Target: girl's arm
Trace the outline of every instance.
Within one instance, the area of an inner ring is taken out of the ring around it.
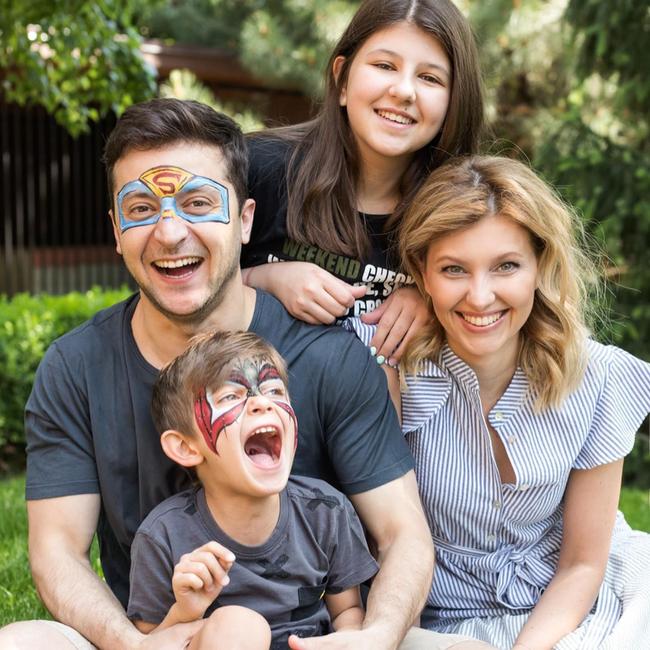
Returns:
[[[274,295],[295,318],[313,324],[333,324],[336,319],[345,315],[348,309],[354,305],[355,300],[365,295],[366,287],[349,285],[315,264],[308,262],[289,261],[285,262],[269,263],[243,269],[242,274],[243,281],[248,286],[265,290]]]
[[[556,573],[517,638],[513,650],[534,650],[551,649],[558,640],[578,627],[592,607],[602,582],[608,559],[612,533],[619,499],[623,459],[587,470],[572,470],[564,497],[563,538]]]

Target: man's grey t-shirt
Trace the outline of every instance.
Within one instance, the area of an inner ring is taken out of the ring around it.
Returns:
[[[127,613],[130,618],[156,624],[162,621],[175,601],[172,589],[173,570],[183,554],[190,553],[214,539],[235,554],[236,560],[229,573],[230,581],[206,612],[206,618],[218,607],[233,605],[245,606],[261,614],[271,626],[273,639],[272,649],[287,648],[287,640],[290,634],[308,637],[327,634],[333,630],[323,597],[325,593],[337,593],[358,585],[376,573],[378,566],[368,551],[361,526],[350,502],[340,493],[324,482],[313,478],[292,477],[281,494],[279,521],[267,541],[258,546],[243,546],[225,534],[211,515],[203,488],[193,489],[171,497],[155,508],[139,528],[132,546],[131,587]]]
[[[149,512],[166,498],[191,486],[189,476],[163,454],[150,412],[151,389],[159,372],[141,356],[132,335],[131,318],[139,297],[135,296],[101,312],[51,345],[38,369],[33,390],[26,407],[27,469],[26,498],[31,500],[99,492],[102,501],[98,529],[102,564],[106,581],[125,607],[129,589],[130,545],[139,525]],[[271,342],[285,359],[289,369],[289,390],[299,423],[298,447],[292,472],[327,480],[348,495],[365,492],[402,476],[414,466],[388,395],[384,374],[356,336],[337,327],[310,326],[292,318],[275,298],[258,290],[254,314],[249,329]]]

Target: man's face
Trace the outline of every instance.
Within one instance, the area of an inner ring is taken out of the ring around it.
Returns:
[[[114,168],[113,224],[118,253],[122,255],[127,268],[138,284],[145,300],[170,319],[186,323],[199,324],[219,305],[238,270],[241,242],[247,242],[252,222],[253,202],[246,201],[240,217],[235,191],[226,177],[225,166],[220,150],[216,147],[188,142],[180,142],[163,148],[144,151],[132,150],[118,160]]]

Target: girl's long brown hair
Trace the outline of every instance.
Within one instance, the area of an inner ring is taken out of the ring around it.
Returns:
[[[467,20],[450,0],[366,0],[362,4],[334,49],[327,67],[325,95],[321,109],[315,119],[300,125],[271,130],[259,135],[291,141],[295,146],[288,166],[287,179],[288,198],[287,223],[289,236],[300,243],[317,244],[330,251],[363,259],[371,246],[363,223],[357,217],[356,190],[359,173],[359,161],[356,143],[348,122],[346,109],[339,105],[340,94],[347,81],[350,65],[359,49],[368,38],[376,32],[403,21],[416,25],[437,39],[449,58],[451,69],[450,99],[446,117],[439,133],[429,144],[416,152],[400,183],[401,200],[387,224],[387,230],[392,230],[401,219],[405,209],[429,172],[453,155],[473,153],[477,150],[484,122],[483,97],[480,69],[474,38]],[[346,58],[336,79],[333,71],[333,61],[340,56]]]

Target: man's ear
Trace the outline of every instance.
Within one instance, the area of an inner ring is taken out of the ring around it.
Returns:
[[[198,465],[204,460],[204,456],[191,436],[187,436],[176,430],[167,430],[161,434],[161,445],[165,454],[172,460],[183,467],[193,467]]]
[[[243,204],[240,216],[241,238],[243,244],[247,244],[250,240],[250,237],[253,224],[255,205],[256,205],[254,199],[249,198]]]
[[[332,71],[335,79],[338,83],[342,68],[346,60],[344,56],[338,55],[334,60],[332,66]],[[340,91],[339,102],[340,106],[346,106],[347,102],[346,92],[346,88],[347,87],[343,86]]]
[[[114,237],[116,245],[116,250],[119,255],[123,254],[122,253],[121,249],[120,236],[120,232],[112,209],[109,209],[109,217],[110,217],[113,230]]]

